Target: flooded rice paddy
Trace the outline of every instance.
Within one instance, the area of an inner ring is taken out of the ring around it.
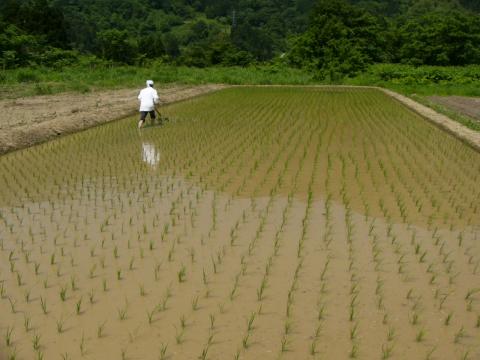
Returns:
[[[479,359],[480,351],[480,154],[379,92],[370,89],[286,88],[234,88],[164,107],[171,121],[163,126],[149,126],[139,131],[134,117],[0,157],[0,359],[390,359]]]

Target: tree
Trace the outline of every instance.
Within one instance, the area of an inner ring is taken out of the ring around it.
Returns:
[[[419,17],[412,18],[405,22],[398,30],[401,44],[398,55],[401,62],[419,65],[423,64],[432,65],[455,65],[459,66],[463,65],[480,63],[480,19],[476,16],[458,10],[450,11],[437,10],[436,12],[426,13]]]
[[[318,0],[311,17],[309,29],[294,42],[293,48],[289,55],[289,59],[292,64],[298,66],[305,66],[317,71],[320,76],[324,77],[338,73],[345,75],[352,75],[364,69],[369,64],[376,61],[381,61],[385,55],[381,37],[382,29],[377,19],[366,11],[350,5],[344,0]]]
[[[41,49],[36,37],[27,34],[13,24],[6,24],[0,21],[0,53],[2,65],[2,69],[11,68],[28,65],[35,62],[35,60]]]
[[[180,51],[178,39],[171,33],[166,33],[163,38],[163,42],[165,49],[165,53],[173,59],[177,58],[180,54]]]
[[[106,59],[128,64],[133,64],[138,53],[136,45],[131,39],[129,39],[127,31],[122,31],[115,29],[105,30],[98,33],[98,40],[101,51],[102,57]]]

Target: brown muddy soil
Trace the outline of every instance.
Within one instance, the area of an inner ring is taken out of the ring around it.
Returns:
[[[67,93],[56,95],[37,96],[25,98],[0,100],[0,154],[34,145],[62,135],[76,132],[114,120],[121,119],[133,114],[137,111],[138,103],[137,97],[139,89],[122,89],[81,94]],[[162,105],[186,99],[223,88],[223,85],[210,84],[201,86],[175,86],[168,88],[163,88],[159,90]]]
[[[480,98],[471,97],[455,96],[431,96],[426,99],[436,104],[444,106],[453,111],[458,112],[463,115],[465,115],[478,121],[480,121]]]

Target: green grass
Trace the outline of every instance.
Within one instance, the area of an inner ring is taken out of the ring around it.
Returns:
[[[378,64],[370,67],[368,70],[354,78],[344,80],[344,84],[357,85],[365,85],[385,87],[406,95],[411,95],[413,94],[425,96],[436,95],[480,96],[480,88],[477,83],[480,79],[480,66],[452,67],[430,66],[424,66],[416,67],[408,65],[388,64]]]
[[[222,67],[200,68],[167,65],[159,63],[146,67],[123,66],[109,67],[71,67],[60,70],[45,68],[26,68],[5,71],[0,73],[0,98],[16,98],[24,96],[45,95],[69,91],[85,93],[95,90],[104,89],[135,88],[143,86],[145,80],[150,78],[156,81],[157,86],[169,84],[182,84],[197,85],[210,83],[267,85],[276,84],[293,84],[298,85],[315,84],[314,75],[303,70],[279,66]]]

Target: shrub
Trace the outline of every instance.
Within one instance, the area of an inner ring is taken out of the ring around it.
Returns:
[[[35,83],[40,81],[39,75],[34,70],[30,69],[21,69],[17,74],[17,81],[21,83]]]

